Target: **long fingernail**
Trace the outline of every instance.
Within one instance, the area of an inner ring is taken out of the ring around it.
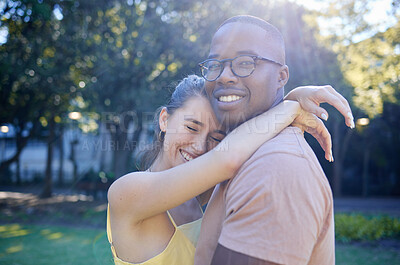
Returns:
[[[324,113],[322,113],[321,116],[321,118],[325,120],[326,122],[328,118],[326,114]]]
[[[350,128],[353,129],[355,128],[354,119],[354,118],[351,112],[348,112],[347,115],[350,120]]]
[[[351,120],[351,123],[350,128],[353,129],[355,128],[354,120]]]

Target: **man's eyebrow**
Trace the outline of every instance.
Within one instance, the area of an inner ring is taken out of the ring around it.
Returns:
[[[237,55],[256,55],[257,53],[251,50],[244,50],[236,52]],[[207,59],[213,59],[219,57],[219,55],[217,54],[210,54]]]
[[[237,54],[242,55],[254,55],[257,53],[251,50],[244,50],[242,51],[238,51]]]
[[[209,59],[213,59],[218,57],[218,54],[211,54],[206,58]]]
[[[192,122],[201,126],[203,126],[205,125],[201,122],[192,118],[186,118],[183,120]]]

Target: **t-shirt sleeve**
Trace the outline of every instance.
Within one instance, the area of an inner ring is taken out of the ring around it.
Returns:
[[[321,176],[315,172],[309,162],[304,157],[286,153],[264,154],[254,159],[252,158],[244,164],[236,176],[231,180],[225,194],[225,216],[219,242],[223,246],[235,251],[264,260],[281,264],[306,264],[312,252],[323,224],[325,211],[325,197],[318,183]]]

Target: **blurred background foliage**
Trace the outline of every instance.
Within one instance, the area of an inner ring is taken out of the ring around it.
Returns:
[[[230,0],[211,1],[175,0],[80,1],[76,0],[5,0],[0,2],[0,31],[4,39],[0,46],[0,125],[14,126],[16,153],[0,163],[0,178],[4,180],[8,177],[10,165],[17,162],[28,141],[39,135],[46,135],[47,147],[47,158],[43,196],[51,196],[52,182],[51,170],[55,139],[61,136],[70,112],[82,112],[86,119],[77,122],[84,133],[96,133],[103,118],[107,116],[106,129],[115,143],[137,143],[143,130],[145,115],[165,103],[174,83],[189,74],[198,73],[197,63],[206,58],[212,35],[223,20],[237,14],[251,14],[262,18],[277,26],[285,37],[290,79],[286,91],[301,85],[331,85],[347,98],[351,105],[357,122],[355,131],[345,128],[342,117],[328,106],[330,117],[326,124],[332,135],[335,161],[332,165],[324,161],[322,151],[315,140],[308,137],[333,187],[334,195],[400,196],[400,107],[399,103],[400,43],[399,1],[393,0],[388,15],[398,22],[381,29],[381,25],[370,24],[365,18],[366,14],[373,14],[370,3],[378,1],[354,0],[323,1],[329,3],[321,10],[309,9],[292,1]],[[112,176],[120,176],[135,169],[133,161],[136,147],[114,149],[112,163]]]
[[[360,214],[355,213],[351,214],[337,213],[335,215],[335,237],[338,242],[347,243],[353,241],[370,241],[379,240],[385,238],[400,238],[400,223],[399,219],[391,217],[385,215],[377,216],[367,216]]]

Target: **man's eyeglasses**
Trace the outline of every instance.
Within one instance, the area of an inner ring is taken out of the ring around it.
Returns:
[[[204,62],[199,63],[201,70],[201,74],[206,80],[210,82],[214,81],[219,78],[222,73],[226,62],[230,62],[230,67],[234,75],[240,77],[247,77],[251,75],[254,71],[256,67],[256,60],[262,60],[277,64],[283,66],[282,64],[273,60],[265,58],[260,56],[252,55],[241,55],[231,59],[226,59],[222,60],[212,59],[205,60]]]

